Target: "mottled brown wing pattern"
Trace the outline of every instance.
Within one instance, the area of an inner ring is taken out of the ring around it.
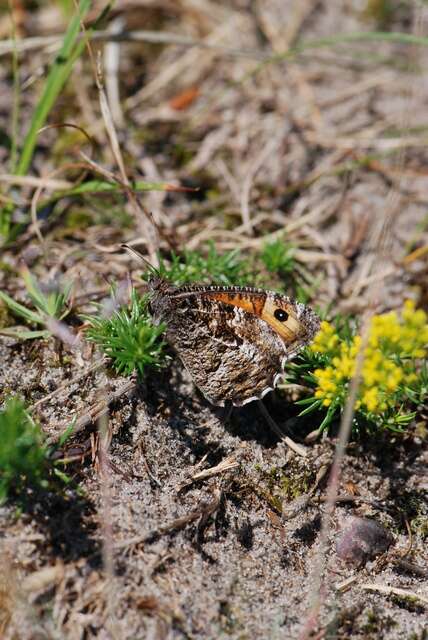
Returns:
[[[274,387],[281,375],[285,363],[313,338],[319,326],[319,319],[309,308],[273,292],[244,287],[192,286],[177,288],[159,279],[152,286],[151,309],[156,320],[166,322],[166,338],[176,350],[195,383],[211,403],[222,406],[228,401],[238,406],[262,397]]]

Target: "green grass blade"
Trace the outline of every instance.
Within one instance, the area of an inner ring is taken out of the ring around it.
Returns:
[[[39,129],[43,127],[50,112],[58,96],[70,74],[75,61],[83,51],[85,44],[85,40],[78,40],[80,29],[80,22],[86,15],[91,7],[91,0],[79,0],[79,13],[73,17],[65,34],[62,46],[52,65],[47,78],[42,95],[32,117],[29,130],[25,138],[21,155],[16,171],[17,175],[24,175],[28,171],[33,155]]]
[[[307,415],[312,412],[321,407],[322,402],[319,400],[315,400],[315,401],[303,410],[298,414],[298,417],[301,417]],[[301,401],[300,404],[302,404]]]
[[[0,330],[0,335],[3,335],[20,340],[24,340],[37,339],[43,338],[44,339],[50,337],[51,333],[47,330],[27,330],[11,327]]]
[[[35,313],[28,309],[24,306],[17,302],[12,298],[5,293],[0,290],[0,298],[12,311],[14,313],[22,317],[28,321],[33,322],[37,324],[43,324],[43,319],[40,314]]]
[[[104,193],[109,194],[124,194],[124,189],[120,184],[107,182],[102,180],[90,180],[67,190],[55,193],[46,200],[41,200],[38,207],[38,211],[57,202],[63,198],[70,197]],[[136,192],[157,191],[178,192],[188,190],[178,185],[173,185],[169,183],[161,182],[154,182],[136,181],[129,184],[130,188]],[[1,219],[1,209],[0,211],[0,221]]]
[[[120,184],[111,183],[101,180],[91,180],[60,194],[60,197],[64,197],[92,193],[110,193],[115,192],[119,193],[123,192],[123,188]],[[136,191],[167,191],[182,190],[179,186],[175,187],[170,184],[162,182],[154,182],[136,181],[129,186]]]
[[[29,296],[34,304],[36,308],[37,308],[46,315],[50,315],[49,310],[49,304],[47,296],[44,295],[37,285],[35,278],[33,277],[28,268],[25,266],[21,268],[21,276],[23,280]]]

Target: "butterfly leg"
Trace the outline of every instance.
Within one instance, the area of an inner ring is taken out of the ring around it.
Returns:
[[[262,400],[256,400],[260,411],[267,423],[270,428],[280,439],[280,440],[285,442],[285,444],[299,455],[306,457],[307,455],[307,451],[305,447],[301,445],[294,442],[289,436],[285,436],[266,408]]]

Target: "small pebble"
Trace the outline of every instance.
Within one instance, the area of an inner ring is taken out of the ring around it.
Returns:
[[[377,555],[387,550],[393,541],[392,535],[381,525],[375,521],[366,518],[353,517],[346,521],[346,527],[340,534],[336,542],[336,552],[340,559],[355,566],[360,566]]]

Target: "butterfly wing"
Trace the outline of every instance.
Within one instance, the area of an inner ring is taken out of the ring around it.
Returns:
[[[307,307],[298,308],[288,326],[283,326],[281,334],[275,326],[275,319],[270,322],[266,314],[272,302],[268,297],[277,296],[276,306],[281,300],[291,314],[292,302],[284,296],[249,288],[244,289],[225,287],[184,287],[180,289],[172,288],[154,291],[152,306],[155,316],[166,323],[166,337],[175,349],[198,387],[211,403],[222,406],[228,401],[238,406],[263,397],[268,391],[272,390],[281,376],[285,362],[296,354],[308,340],[296,327],[300,324],[296,316]]]

